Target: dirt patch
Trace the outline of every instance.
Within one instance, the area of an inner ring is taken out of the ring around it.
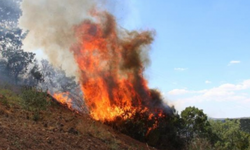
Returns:
[[[20,106],[16,105],[8,105],[8,97],[6,102],[5,96],[0,96],[0,149],[18,150],[22,149],[29,150],[84,150],[82,149],[92,150],[123,149],[143,149],[147,150],[152,148],[147,146],[147,144],[141,143],[125,135],[124,135],[101,123],[93,120],[86,115],[81,115],[71,111],[65,107],[60,105],[56,104],[51,105],[46,111],[40,112],[38,121],[34,121],[34,113],[24,110]]]

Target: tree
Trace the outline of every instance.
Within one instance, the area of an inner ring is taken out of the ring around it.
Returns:
[[[216,149],[226,150],[230,149],[235,150],[243,150],[248,148],[250,143],[249,144],[249,139],[250,135],[248,133],[244,132],[240,129],[240,121],[238,120],[231,120],[227,119],[224,121],[216,121],[210,120],[210,123],[212,128],[212,132],[218,135],[219,139],[219,140],[216,141],[215,146]]]
[[[40,70],[43,77],[43,81],[40,85],[39,83],[39,88],[43,89],[45,91],[49,91],[49,93],[53,95],[54,94],[59,92],[63,93],[67,92],[71,93],[67,96],[72,99],[73,99],[72,103],[74,107],[74,109],[78,110],[80,112],[87,112],[87,109],[85,103],[84,105],[83,94],[80,85],[76,82],[75,77],[67,77],[65,71],[59,68],[55,68],[46,60],[42,60],[41,62],[41,66]]]
[[[124,112],[123,117],[125,117],[126,119],[119,117],[112,121],[106,121],[105,123],[109,125],[123,133],[128,135],[142,142],[145,142],[151,146],[161,149],[179,149],[177,150],[183,149],[184,145],[184,143],[180,136],[178,131],[179,131],[182,124],[180,121],[179,116],[174,107],[171,107],[170,110],[164,112],[160,111],[155,111],[155,115],[151,116],[152,114],[147,111],[144,110],[146,109],[136,109],[134,113],[130,114],[132,113],[130,111]],[[124,116],[129,116],[128,118]],[[171,112],[173,113],[168,113]]]
[[[36,61],[35,60],[35,64],[31,70],[30,73],[32,76],[36,81],[36,85],[40,82],[44,81],[43,80],[43,76],[38,65]]]
[[[20,0],[0,0],[0,24],[3,23],[12,23],[17,22],[17,20],[19,17],[21,13],[21,11],[19,7],[19,4],[18,4]]]
[[[52,88],[56,89],[56,91],[65,92],[71,92],[73,93],[77,91],[75,90],[79,88],[79,84],[75,81],[75,77],[67,77],[65,71],[59,68],[55,68],[46,60],[42,60],[41,63],[41,69],[39,70],[44,78],[44,85],[41,85],[43,89],[45,89],[50,90],[53,94],[53,89],[49,89],[49,87]]]
[[[208,120],[207,115],[202,112],[204,111],[194,107],[188,107],[183,111],[181,113],[181,118],[183,121],[184,126],[182,132],[183,136],[185,137],[188,142],[195,138],[199,137],[200,138],[206,138],[210,136],[211,134],[211,129],[210,124]]]
[[[35,54],[31,53],[25,52],[22,50],[11,50],[7,51],[3,51],[3,57],[6,58],[6,68],[11,76],[14,78],[16,84],[18,83],[19,79],[20,76],[25,74],[27,72],[29,64],[31,64],[33,61]]]
[[[32,65],[30,70],[29,71],[25,80],[25,84],[30,86],[33,87],[38,87],[38,84],[44,81],[44,78],[41,72],[40,66],[39,65],[37,61],[35,60]]]
[[[24,37],[20,29],[14,29],[12,30],[4,30],[6,31],[2,33],[3,35],[0,39],[0,51],[5,62],[6,66],[6,70],[8,71],[9,75],[13,77],[15,81],[16,85],[18,83],[19,79],[20,76],[25,74],[26,73],[27,73],[29,65],[33,63],[35,59],[35,54],[31,52],[26,52],[22,50],[22,40]]]
[[[1,61],[2,66],[5,66],[5,70],[7,73],[9,78],[10,76],[14,78],[15,83],[17,83],[21,75],[24,75],[28,70],[29,65],[34,61],[34,58],[35,54],[30,52],[24,52],[21,47],[22,47],[22,40],[25,36],[25,34],[22,34],[22,30],[18,28],[17,27],[18,18],[19,18],[21,14],[21,9],[20,11],[19,4],[20,0],[0,0],[0,51],[3,58]]]
[[[245,132],[250,133],[250,118],[244,118],[240,119],[241,130]]]

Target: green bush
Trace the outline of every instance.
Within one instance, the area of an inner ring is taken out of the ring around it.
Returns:
[[[12,107],[12,106],[20,103],[21,99],[16,93],[8,89],[4,89],[0,88],[0,100],[3,104],[4,105],[8,107]]]
[[[39,112],[42,110],[46,110],[51,103],[52,102],[48,99],[47,94],[48,93],[41,91],[43,90],[38,90],[34,88],[30,87],[25,87],[22,91],[21,97],[22,99],[21,103],[22,107],[30,111],[32,111],[34,112],[34,116],[33,118],[35,121],[39,119]]]
[[[9,105],[8,101],[6,97],[2,95],[0,95],[0,100],[4,106],[9,106]]]

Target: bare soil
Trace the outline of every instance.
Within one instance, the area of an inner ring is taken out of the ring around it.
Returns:
[[[87,115],[81,115],[68,109],[67,107],[53,102],[51,106],[50,105],[46,111],[39,112],[39,120],[34,119],[35,113],[24,109],[20,106],[14,103],[9,103],[8,97],[0,94],[0,150],[86,150],[96,150],[119,149],[143,149],[147,150],[155,148],[149,147],[146,143],[142,143],[135,140],[112,129],[112,128],[101,123],[93,120]]]

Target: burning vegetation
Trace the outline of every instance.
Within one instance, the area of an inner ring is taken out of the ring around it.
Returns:
[[[136,110],[143,110],[154,115],[161,106],[160,94],[152,93],[151,92],[147,85],[147,82],[143,76],[144,67],[142,55],[145,51],[144,47],[151,43],[153,39],[151,32],[146,31],[142,32],[135,32],[137,31],[130,32],[117,28],[116,22],[113,16],[107,12],[99,12],[94,14],[94,17],[98,20],[97,23],[87,20],[83,21],[80,25],[75,26],[75,34],[77,38],[77,43],[72,46],[71,50],[73,53],[79,69],[80,75],[80,82],[84,95],[84,99],[91,115],[95,120],[106,121],[113,121],[117,117],[123,117],[124,119],[128,118],[135,113]]]
[[[145,137],[153,130],[159,128],[162,119],[168,117],[167,108],[163,106],[161,94],[156,90],[149,89],[147,82],[143,75],[144,67],[145,63],[148,63],[147,53],[147,49],[153,40],[153,32],[147,31],[134,31],[130,32],[117,26],[114,16],[105,11],[103,12],[92,11],[91,14],[95,21],[87,19],[78,25],[74,26],[74,30],[76,41],[69,50],[73,53],[78,68],[79,84],[83,94],[83,98],[88,112],[92,118],[110,125],[128,134],[130,133],[132,128],[137,128],[135,131],[141,130],[141,138]],[[66,91],[66,93],[54,94],[54,96],[61,104],[67,104],[70,109],[75,108],[72,104],[75,99],[70,99],[70,92]],[[128,130],[127,127],[130,123],[132,127]],[[135,127],[133,124],[140,123]]]
[[[118,25],[114,16],[106,10],[101,9],[93,2],[85,0],[75,0],[71,6],[71,0],[65,0],[61,1],[57,0],[50,2],[46,0],[35,1],[31,0],[23,0],[21,4],[22,11],[22,15],[19,20],[19,25],[25,33],[24,38],[17,38],[20,42],[19,46],[27,50],[42,49],[50,62],[43,60],[40,64],[36,63],[31,72],[32,78],[26,76],[27,80],[34,79],[34,85],[53,96],[58,102],[79,113],[88,113],[95,120],[109,125],[116,129],[141,141],[145,141],[154,146],[161,143],[163,139],[168,139],[167,132],[175,125],[168,123],[173,117],[172,109],[164,103],[159,91],[149,88],[143,73],[147,64],[149,63],[148,52],[150,45],[153,41],[154,31],[129,31],[123,28]],[[163,136],[153,136],[161,133]],[[31,63],[36,62],[32,57]],[[37,13],[32,13],[35,9]],[[18,35],[21,37],[21,31]],[[28,70],[28,66],[24,69]],[[21,83],[20,79],[17,83]],[[24,72],[23,76],[27,75]],[[55,4],[62,4],[59,6]]]
[[[8,133],[13,130],[12,126],[4,125],[8,120],[20,130],[22,134],[31,131],[30,137],[19,138],[25,148],[29,144],[23,143],[24,139],[34,138],[33,133],[40,131],[39,135],[45,135],[40,139],[47,139],[46,130],[51,134],[51,122],[54,122],[53,133],[58,133],[61,147],[65,147],[61,143],[69,143],[79,148],[86,147],[85,143],[90,144],[89,136],[105,145],[111,141],[115,141],[117,137],[110,134],[101,135],[100,130],[96,130],[96,125],[92,126],[87,122],[98,123],[106,131],[107,127],[103,123],[112,127],[117,130],[138,140],[160,149],[245,149],[249,149],[249,131],[240,130],[241,125],[240,121],[209,121],[207,115],[197,108],[188,106],[180,115],[175,110],[164,103],[159,91],[149,88],[143,73],[149,61],[148,52],[150,45],[153,41],[154,31],[129,31],[119,26],[114,16],[102,7],[102,1],[76,0],[21,0],[22,12],[18,7],[20,0],[0,1],[0,102],[0,112],[4,131],[8,130],[2,136],[6,143],[6,135],[20,150],[20,145],[16,145],[17,139],[12,139],[17,135]],[[26,50],[42,49],[49,60],[37,61],[34,53]],[[68,108],[79,114],[62,113],[61,109],[68,112]],[[73,115],[83,120],[68,119],[67,115]],[[31,125],[26,125],[27,121],[33,125],[41,125],[35,131]],[[51,148],[54,142],[48,141],[46,149]],[[38,123],[29,122],[30,115]],[[110,149],[119,149],[116,142]],[[51,120],[46,120],[43,114],[48,114]],[[74,134],[78,140],[73,140],[69,134]],[[54,107],[59,103],[67,107]],[[36,139],[34,143],[37,148],[37,141],[42,141]],[[15,119],[12,112],[18,114]],[[234,140],[230,138],[238,134]],[[74,141],[81,141],[76,145]],[[25,125],[25,131],[21,128]],[[18,23],[17,19],[21,15]],[[62,134],[67,138],[62,138]],[[244,129],[248,128],[247,124]],[[11,91],[5,89],[12,89]]]
[[[75,76],[82,95],[78,95],[84,103],[86,109],[93,119],[103,122],[110,122],[114,121],[118,118],[125,120],[130,118],[138,112],[143,112],[147,114],[149,120],[154,117],[168,116],[166,112],[167,108],[163,106],[162,98],[159,92],[149,89],[147,82],[143,75],[145,65],[149,62],[148,53],[149,47],[153,40],[154,32],[150,31],[128,31],[117,25],[115,17],[110,13],[95,3],[95,1],[79,0],[72,2],[68,0],[48,2],[47,0],[35,2],[30,0],[24,0],[21,6],[23,13],[19,21],[19,26],[25,30],[29,30],[24,42],[24,49],[33,49],[42,48],[52,64],[61,67],[67,75],[71,75]],[[68,105],[71,109],[75,107],[75,98],[71,96],[76,93],[71,89],[61,91],[48,87],[49,92],[60,102]],[[76,110],[81,111],[82,106],[77,106]],[[34,9],[38,12],[35,14],[31,13]]]

